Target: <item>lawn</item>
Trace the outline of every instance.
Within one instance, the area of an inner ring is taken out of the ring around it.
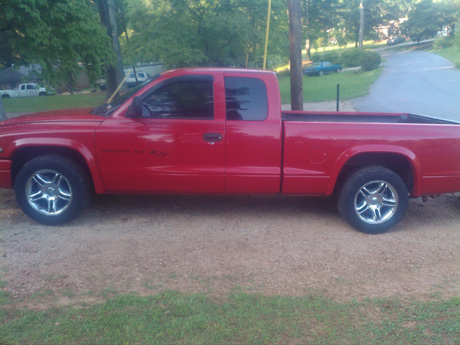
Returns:
[[[460,48],[453,46],[447,48],[436,50],[432,50],[432,52],[437,54],[453,62],[455,66],[455,67],[460,69]]]
[[[337,302],[313,295],[298,297],[269,296],[236,292],[219,299],[203,294],[187,295],[172,291],[166,291],[160,294],[148,297],[128,295],[118,296],[99,304],[80,307],[65,307],[36,310],[15,309],[13,305],[4,305],[0,312],[0,344],[225,344],[423,344],[458,344],[460,340],[460,298],[455,298],[445,301],[423,302],[404,302],[394,299]]]
[[[97,92],[95,93],[68,95],[58,95],[43,97],[12,98],[2,100],[7,113],[15,113],[32,112],[50,110],[72,108],[78,108],[95,107],[103,103],[106,97],[106,92]]]
[[[309,77],[304,75],[303,80],[303,98],[304,102],[316,102],[336,100],[337,90],[337,84],[340,84],[340,100],[351,99],[366,95],[370,87],[375,81],[384,69],[380,68],[379,69],[367,72],[347,71],[336,74],[331,74],[320,77]],[[290,78],[288,72],[281,72],[278,77],[280,88],[282,104],[290,104]]]

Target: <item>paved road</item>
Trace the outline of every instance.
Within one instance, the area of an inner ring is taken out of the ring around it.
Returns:
[[[400,112],[424,115],[453,120],[460,121],[460,70],[455,69],[451,62],[433,53],[417,51],[383,52],[381,57],[385,60],[383,73],[371,88],[369,95],[357,99],[352,105],[359,111],[392,112]]]

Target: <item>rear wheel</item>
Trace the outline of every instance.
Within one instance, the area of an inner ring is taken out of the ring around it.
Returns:
[[[345,182],[341,190],[337,201],[338,209],[346,221],[353,227],[362,232],[370,234],[377,234],[385,232],[397,225],[404,215],[407,209],[409,197],[407,187],[400,177],[392,171],[386,168],[378,166],[373,166],[360,169],[353,173]]]
[[[16,178],[14,186],[17,201],[24,212],[30,217],[40,223],[47,225],[58,225],[66,223],[75,218],[88,204],[90,193],[89,183],[87,175],[83,169],[71,159],[60,156],[49,156],[38,157],[28,162],[19,172]]]
[[[323,76],[324,74],[323,70],[320,70],[319,72],[319,76]]]
[[[5,98],[10,98],[10,95],[6,94],[4,94],[3,93],[2,98],[7,99]]]

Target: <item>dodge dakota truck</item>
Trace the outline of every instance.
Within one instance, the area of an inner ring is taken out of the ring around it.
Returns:
[[[288,111],[282,112],[278,82],[275,73],[269,71],[207,68],[167,71],[136,87],[112,102],[95,108],[52,111],[26,115],[0,122],[0,188],[14,188],[18,204],[27,215],[42,224],[59,225],[74,219],[87,205],[92,193],[182,193],[335,196],[340,213],[350,225],[363,232],[373,234],[385,232],[399,223],[406,211],[409,199],[460,191],[460,126],[456,122],[409,114]]]

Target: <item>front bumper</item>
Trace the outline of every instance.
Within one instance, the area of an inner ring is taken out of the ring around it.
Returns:
[[[12,188],[11,179],[11,164],[12,164],[11,160],[0,159],[0,188],[8,188],[8,189]]]

